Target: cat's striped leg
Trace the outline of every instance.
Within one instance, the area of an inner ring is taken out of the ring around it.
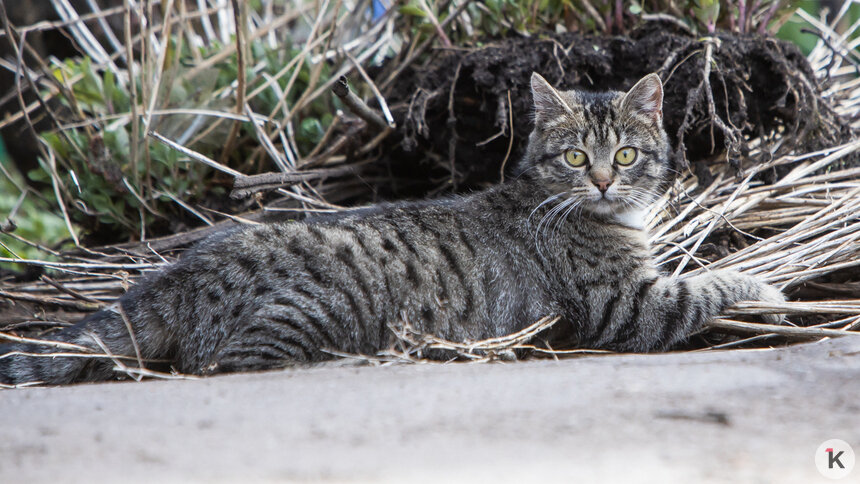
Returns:
[[[257,311],[246,320],[242,321],[224,341],[223,345],[214,352],[211,361],[203,368],[184,368],[189,372],[206,374],[226,372],[268,370],[299,364],[323,361],[333,358],[333,353],[359,352],[344,342],[356,340],[350,336],[349,328],[359,326],[355,316],[346,306],[335,307],[323,298],[311,299],[310,294],[301,297],[295,293],[288,297],[280,297]]]
[[[684,278],[659,277],[640,281],[631,293],[617,300],[613,307],[607,308],[609,324],[605,325],[597,336],[596,346],[623,351],[657,351],[666,349],[698,330],[729,306],[744,300],[778,303],[785,301],[782,292],[757,277],[728,270],[720,270]],[[765,318],[769,322],[778,322],[782,317],[773,315]]]

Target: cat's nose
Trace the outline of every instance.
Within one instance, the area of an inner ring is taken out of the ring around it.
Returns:
[[[591,179],[592,183],[596,186],[601,193],[605,193],[612,184],[613,184],[614,180],[608,178],[606,179]]]

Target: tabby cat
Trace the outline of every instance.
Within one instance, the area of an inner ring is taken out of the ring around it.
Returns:
[[[649,74],[626,93],[558,92],[536,73],[531,81],[536,123],[516,179],[481,192],[432,201],[385,204],[302,221],[239,227],[214,235],[191,249],[177,262],[143,279],[112,306],[54,335],[52,339],[103,351],[99,343],[116,355],[136,355],[129,327],[143,359],[168,361],[179,372],[197,374],[268,369],[332,358],[332,353],[373,354],[391,344],[387,323],[406,320],[416,329],[451,340],[476,340],[513,333],[547,315],[561,316],[559,335],[584,347],[643,352],[663,350],[680,341],[732,303],[742,300],[783,301],[782,293],[751,275],[717,270],[692,277],[672,278],[662,276],[652,261],[643,224],[645,211],[666,191],[674,177],[662,124],[662,85],[658,75]],[[113,362],[104,359],[37,356],[55,348],[14,344],[0,347],[0,373],[0,381],[7,383],[38,381],[52,384],[111,378],[115,374]]]

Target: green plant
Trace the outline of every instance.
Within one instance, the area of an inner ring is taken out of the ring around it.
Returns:
[[[35,181],[50,182],[52,177],[57,177],[72,218],[88,230],[120,230],[134,234],[145,231],[148,225],[175,216],[185,209],[177,200],[193,203],[209,195],[225,194],[224,180],[218,180],[214,170],[147,136],[146,122],[150,121],[149,128],[231,168],[239,169],[262,165],[265,154],[258,149],[257,134],[249,122],[239,123],[238,140],[229,154],[221,153],[233,121],[194,112],[230,112],[239,67],[236,56],[229,56],[205,69],[195,69],[194,54],[177,37],[169,42],[172,50],[166,57],[153,113],[148,121],[143,108],[146,94],[141,87],[146,80],[140,76],[120,82],[111,70],[96,69],[88,57],[69,59],[54,66],[53,74],[58,81],[68,86],[69,95],[61,97],[67,116],[85,122],[40,134],[57,160],[56,173],[45,158],[40,159],[40,168],[28,174]],[[277,113],[279,106],[293,106],[307,85],[312,74],[308,63],[299,61],[289,94],[282,105],[279,94],[287,90],[291,76],[284,75],[274,81],[277,87],[264,88],[267,78],[246,67],[247,93],[262,89],[248,103],[252,110],[266,116]],[[321,99],[306,105],[293,138],[297,150],[307,152],[317,143],[332,120],[333,108]],[[302,49],[289,46],[272,49],[258,39],[249,44],[246,66],[264,65],[266,72],[277,72],[288,66]],[[210,58],[226,47],[215,43],[198,52],[198,58]],[[324,79],[331,74],[325,64],[317,75]]]
[[[35,241],[50,248],[58,248],[69,239],[69,233],[62,218],[52,213],[47,203],[28,192],[21,192],[18,188],[23,186],[23,177],[14,171],[5,152],[0,144],[0,197],[0,226],[10,233],[0,233],[0,258],[45,259],[46,253],[23,240]],[[12,263],[1,262],[0,268],[15,268]],[[10,179],[7,174],[16,180]]]

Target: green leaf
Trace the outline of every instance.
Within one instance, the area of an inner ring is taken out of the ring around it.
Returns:
[[[694,3],[693,12],[699,21],[708,26],[714,26],[719,15],[719,11],[720,7],[719,0],[695,0]]]
[[[108,102],[113,100],[116,89],[115,77],[112,71],[109,70],[105,73],[103,83],[104,99]]]
[[[42,168],[35,168],[27,173],[27,177],[31,180],[35,182],[39,182],[46,183],[50,182],[50,177],[46,170]]]
[[[427,13],[419,7],[414,5],[405,5],[401,7],[400,6],[399,11],[401,14],[414,16],[419,17],[426,17]]]
[[[301,123],[299,136],[306,139],[311,142],[314,143],[318,142],[322,137],[324,133],[324,130],[319,120],[315,118],[306,118]]]

